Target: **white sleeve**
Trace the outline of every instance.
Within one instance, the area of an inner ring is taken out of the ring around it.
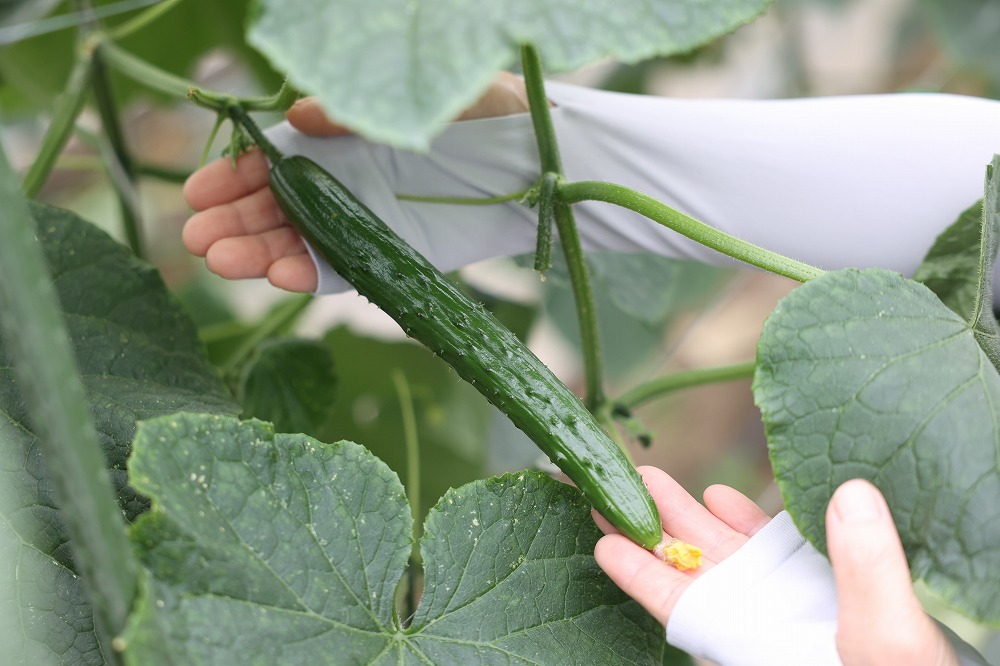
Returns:
[[[879,266],[911,274],[937,235],[983,193],[985,166],[1000,149],[1000,101],[941,94],[907,94],[777,100],[688,100],[620,94],[553,82],[546,85],[568,180],[603,180],[630,186],[729,233],[785,255],[828,269]],[[534,249],[536,212],[516,202],[484,206],[447,205],[397,201],[395,193],[480,198],[507,194],[529,187],[538,177],[537,153],[528,114],[452,123],[422,155],[373,144],[356,137],[309,138],[282,124],[269,133],[281,150],[309,155],[325,167],[444,272],[485,258],[528,253]],[[724,264],[730,260],[632,212],[603,203],[589,202],[575,206],[583,244],[587,248],[644,252]],[[347,287],[326,268],[318,292],[338,291]]]
[[[841,662],[836,648],[837,592],[829,561],[801,536],[787,512],[782,511],[735,553],[693,582],[680,598],[671,614],[665,631],[668,642],[696,657],[708,659],[722,666],[839,666]],[[985,658],[946,627],[940,626],[952,644],[962,666],[987,666]]]
[[[837,609],[835,584],[828,561],[799,534],[787,512],[781,512],[734,554],[695,580],[680,598],[670,617],[667,627],[667,641],[697,657],[709,659],[724,666],[790,666],[809,663],[815,666],[840,665],[835,642]]]

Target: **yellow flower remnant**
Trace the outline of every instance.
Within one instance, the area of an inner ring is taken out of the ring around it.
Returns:
[[[654,548],[653,553],[660,559],[681,571],[685,571],[698,569],[702,563],[702,552],[700,548],[679,539],[674,538],[660,543]]]

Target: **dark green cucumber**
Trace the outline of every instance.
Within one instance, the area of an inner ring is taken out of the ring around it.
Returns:
[[[600,513],[621,532],[640,545],[652,550],[663,537],[658,511],[640,477],[618,446],[611,440],[580,400],[524,345],[479,304],[473,302],[352,195],[335,178],[307,158],[294,156],[273,160],[269,184],[280,207],[289,220],[342,277],[394,319],[408,335],[424,344],[451,366],[524,431],[577,486]]]

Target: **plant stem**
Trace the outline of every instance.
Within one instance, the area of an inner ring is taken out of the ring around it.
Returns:
[[[441,204],[468,205],[489,205],[522,199],[532,188],[527,188],[513,193],[491,197],[482,198],[460,197],[448,197],[428,196],[396,193],[397,200],[422,203]]]
[[[104,456],[87,404],[57,295],[36,237],[36,226],[0,146],[0,198],[4,211],[0,221],[0,328],[54,488],[56,498],[70,541],[73,559],[92,604],[98,634],[110,663],[120,662],[112,648],[113,638],[124,629],[137,587],[138,566],[133,556],[122,515],[113,491]]]
[[[393,370],[392,377],[400,403],[407,462],[407,478],[406,489],[410,504],[413,523],[413,545],[410,560],[410,565],[407,570],[408,579],[407,600],[407,617],[416,610],[417,600],[418,569],[422,560],[419,545],[421,534],[420,521],[420,468],[419,441],[414,407],[409,384],[404,373],[397,368]]]
[[[96,42],[107,63],[124,75],[146,87],[176,98],[190,99],[201,106],[215,110],[221,111],[235,104],[247,110],[262,111],[285,111],[299,96],[299,91],[285,83],[276,94],[267,96],[240,97],[230,94],[203,88],[191,81],[177,76],[151,64],[127,51],[105,37],[96,37]]]
[[[233,122],[238,124],[244,128],[250,135],[254,142],[265,154],[269,160],[273,163],[280,161],[284,156],[266,137],[244,108],[238,104],[233,103],[229,106],[227,110]]]
[[[177,98],[188,98],[196,86],[191,82],[152,65],[128,52],[110,40],[104,39],[98,41],[98,47],[105,62],[120,73],[149,88]]]
[[[680,212],[649,196],[621,185],[595,181],[581,181],[570,183],[559,183],[559,194],[568,204],[591,200],[611,203],[634,211],[693,240],[733,258],[774,273],[802,282],[823,275],[823,270],[765,249],[730,235]]]
[[[755,365],[754,360],[742,363],[717,367],[678,372],[655,379],[631,389],[614,401],[616,407],[622,407],[629,410],[672,392],[683,389],[706,384],[740,380],[753,377]]]
[[[576,225],[568,201],[556,201],[554,207],[555,220],[571,280],[581,337],[584,365],[586,394],[585,403],[592,412],[604,402],[601,349],[596,311],[589,275]],[[545,92],[541,64],[536,50],[531,45],[524,45],[521,50],[522,64],[530,110],[538,147],[542,174],[562,175],[561,158]]]
[[[109,37],[116,40],[127,36],[145,27],[152,22],[178,5],[183,0],[162,0],[139,14],[124,22],[109,31]]]
[[[72,134],[76,119],[81,111],[91,82],[93,70],[93,59],[90,53],[81,53],[68,80],[66,89],[60,97],[56,109],[37,156],[22,181],[22,189],[28,198],[35,198],[51,172],[59,155]]]
[[[138,175],[157,179],[166,182],[178,184],[183,184],[192,173],[188,170],[162,166],[141,162],[136,162],[135,167]]]
[[[111,175],[111,181],[118,198],[125,235],[132,252],[138,257],[144,257],[140,208],[136,193],[136,169],[125,139],[120,117],[107,68],[104,62],[102,49],[96,49],[93,54],[93,88],[104,131],[112,150],[112,159],[109,170]]]
[[[276,307],[260,322],[253,327],[252,334],[246,338],[234,352],[226,358],[222,364],[222,368],[225,374],[233,373],[254,351],[263,341],[283,331],[288,330],[312,302],[313,298],[309,293],[299,296],[290,298]]]

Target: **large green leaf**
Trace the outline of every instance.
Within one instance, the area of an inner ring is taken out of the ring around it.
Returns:
[[[920,578],[974,618],[1000,624],[1000,486],[1000,332],[992,310],[992,270],[1000,237],[1000,154],[987,169],[984,199],[949,229],[954,238],[939,238],[920,271],[926,276],[947,278],[934,281],[952,306],[946,305],[926,286],[885,270],[839,271],[811,280],[781,301],[766,323],[759,343],[754,392],[766,426],[772,463],[784,500],[801,531],[816,545],[825,550],[825,508],[834,490],[845,480],[862,476],[878,485],[889,502],[915,577]],[[955,281],[956,265],[971,275]],[[972,214],[980,208],[977,234]]]
[[[134,483],[153,499],[154,508],[134,525],[133,535],[151,575],[125,638],[127,660],[134,664],[313,664],[320,663],[419,664],[660,663],[665,647],[661,627],[601,574],[591,554],[599,534],[579,492],[534,472],[475,482],[446,494],[428,517],[422,549],[426,577],[423,598],[408,628],[395,613],[394,597],[412,546],[410,511],[398,477],[362,447],[349,442],[327,445],[301,435],[277,435],[263,422],[187,414],[142,423],[130,467]]]
[[[146,506],[128,485],[124,469],[137,419],[188,409],[226,413],[239,412],[214,370],[205,359],[193,328],[172,299],[158,274],[101,231],[69,212],[36,204],[32,206],[38,232],[64,311],[66,322],[91,409],[125,513],[132,517]],[[58,654],[64,663],[96,663],[101,660],[82,588],[73,571],[64,528],[52,494],[52,486],[27,419],[23,399],[14,382],[12,369],[0,342],[0,485],[9,491],[0,495],[0,528],[15,546],[21,566],[17,582],[20,621],[28,638],[22,658],[33,664],[38,651],[50,650],[49,657]]]
[[[523,42],[536,46],[549,72],[569,71],[609,55],[631,63],[648,57],[688,51],[732,30],[763,12],[771,0],[507,0],[503,2],[471,2],[464,0],[301,0],[292,4],[282,0],[261,0],[259,13],[247,37],[301,88],[317,96],[332,117],[371,139],[413,148],[425,148],[432,136],[483,92],[498,70],[515,65]]]
[[[874,482],[886,495],[915,575],[974,618],[1000,622],[1000,459],[1000,376],[978,344],[973,327],[937,299],[928,288],[881,269],[839,271],[811,280],[782,300],[767,321],[759,343],[754,393],[765,423],[775,475],[788,508],[800,530],[821,550],[825,550],[825,508],[834,490],[845,480],[861,476]]]

